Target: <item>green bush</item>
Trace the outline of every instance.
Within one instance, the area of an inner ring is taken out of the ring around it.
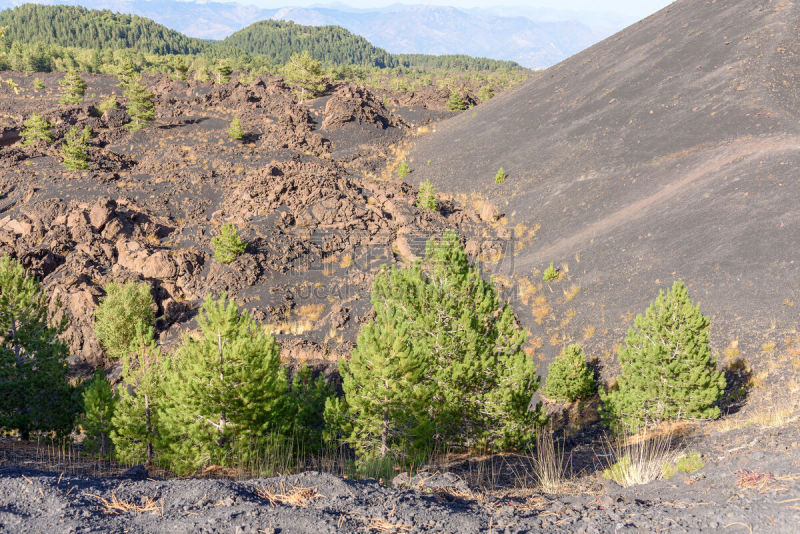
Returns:
[[[679,472],[682,472],[688,474],[692,474],[703,468],[705,464],[700,453],[696,451],[693,451],[681,456],[673,463],[669,462],[665,462],[663,466],[663,478],[668,479],[672,477]]]
[[[721,409],[714,404],[720,399],[726,384],[724,374],[716,369],[716,361],[711,352],[709,342],[709,320],[700,311],[700,307],[691,302],[685,285],[679,279],[666,294],[662,290],[644,314],[637,316],[618,354],[621,373],[617,380],[617,388],[606,391],[601,388],[600,392],[603,403],[602,414],[607,424],[616,430],[623,429],[635,430],[650,423],[686,418],[711,419],[718,417]]]
[[[546,282],[550,282],[555,280],[559,278],[559,274],[558,269],[555,268],[553,262],[548,266],[543,273],[543,280]]]
[[[396,170],[397,176],[402,179],[408,175],[411,171],[409,166],[406,161],[402,161],[397,165]]]
[[[438,207],[437,196],[437,192],[430,180],[426,180],[420,184],[419,191],[417,195],[416,206],[421,208],[435,211]]]
[[[108,356],[112,358],[120,358],[129,353],[132,341],[136,339],[137,330],[145,329],[153,325],[155,317],[154,309],[155,305],[152,297],[150,284],[128,281],[122,286],[113,281],[104,287],[107,296],[102,298],[99,305],[95,311],[95,320],[94,331],[101,345],[105,349]]]
[[[242,127],[241,122],[237,114],[231,122],[229,127],[228,133],[231,138],[235,140],[239,140],[243,139],[244,135],[244,131]]]
[[[590,397],[594,394],[596,386],[592,370],[588,366],[582,349],[577,343],[564,348],[559,356],[549,365],[547,378],[543,391],[547,397],[555,400],[572,402],[578,399]]]
[[[42,80],[38,77],[36,77],[33,82],[33,88],[36,90],[40,90],[45,88],[45,86]]]
[[[146,124],[155,120],[154,100],[156,96],[141,82],[141,75],[131,70],[129,66],[122,66],[121,84],[124,88],[123,94],[128,100],[126,110],[131,120],[126,126],[131,132],[144,128]]]
[[[230,223],[225,223],[220,228],[219,234],[212,239],[212,246],[215,259],[221,263],[227,264],[233,262],[237,257],[245,252],[247,245],[240,237],[237,227]]]
[[[495,92],[492,86],[488,85],[485,85],[480,88],[477,95],[479,99],[483,102],[488,100],[494,97]]]
[[[100,103],[96,107],[97,113],[101,116],[107,111],[117,109],[118,103],[116,97],[112,96]]]
[[[98,369],[91,380],[83,391],[83,401],[84,411],[81,426],[85,435],[84,447],[87,453],[110,459],[112,443],[110,437],[114,412],[115,399],[110,384],[103,371]]]
[[[20,135],[23,140],[23,145],[32,145],[37,141],[42,140],[48,143],[53,143],[51,132],[52,125],[45,120],[38,113],[34,113],[23,123],[24,127]]]
[[[495,178],[495,183],[497,184],[501,184],[505,182],[506,178],[507,177],[503,167],[501,167],[497,172]]]
[[[54,323],[52,313],[49,309],[46,295],[39,282],[27,275],[22,265],[16,260],[4,254],[0,258],[0,428],[6,430],[18,430],[25,440],[32,431],[56,431],[62,434],[67,433],[72,429],[74,416],[78,408],[73,398],[73,391],[66,380],[68,348],[59,338],[66,328],[66,319]]]

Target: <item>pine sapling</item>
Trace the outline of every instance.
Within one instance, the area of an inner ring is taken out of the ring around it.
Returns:
[[[243,140],[245,133],[243,129],[238,115],[236,115],[231,122],[229,127],[228,133],[231,138],[235,140]]]
[[[111,454],[111,441],[110,437],[115,400],[111,386],[104,372],[98,369],[92,379],[86,387],[83,393],[84,414],[81,425],[86,437],[85,442],[85,450],[91,454],[96,454],[103,458],[109,458]]]
[[[501,167],[497,172],[495,176],[495,183],[497,184],[501,184],[505,182],[506,178],[506,173],[503,167]]]
[[[63,143],[61,149],[63,160],[63,165],[69,169],[76,170],[81,170],[89,167],[86,154],[87,142],[91,137],[91,130],[87,125],[82,131],[78,130],[77,126],[72,126],[66,135]]]
[[[23,123],[24,127],[20,135],[23,140],[23,145],[31,145],[41,140],[47,143],[53,143],[51,132],[52,125],[45,120],[38,113],[34,113]]]
[[[546,396],[554,400],[571,402],[583,398],[587,398],[593,395],[596,387],[593,372],[587,364],[582,348],[577,343],[564,348],[559,356],[549,365],[547,379],[543,391]]]
[[[237,227],[231,223],[225,223],[220,228],[219,234],[212,239],[212,245],[215,259],[221,263],[232,263],[237,257],[245,252],[247,245],[241,238]]]
[[[435,188],[429,179],[420,184],[419,191],[417,195],[416,206],[421,208],[435,211],[438,206],[437,197],[437,193]]]
[[[61,97],[59,103],[71,105],[77,105],[81,103],[87,88],[86,84],[77,72],[71,69],[59,83],[59,85],[63,88]]]

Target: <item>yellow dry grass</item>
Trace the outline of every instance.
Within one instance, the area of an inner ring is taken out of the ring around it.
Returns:
[[[257,489],[256,493],[258,497],[268,502],[273,506],[280,504],[303,508],[308,506],[312,500],[324,497],[313,487],[292,487],[287,490],[283,482],[281,482],[279,489],[275,490],[263,487]]]
[[[99,495],[86,493],[86,495],[99,501],[103,509],[104,513],[115,515],[129,513],[139,514],[147,512],[159,513],[163,518],[163,501],[158,501],[147,496],[140,505],[132,502],[121,500],[112,493],[111,499],[107,499]]]

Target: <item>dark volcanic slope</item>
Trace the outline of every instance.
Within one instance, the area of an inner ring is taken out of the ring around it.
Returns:
[[[780,328],[797,326],[800,229],[800,182],[795,168],[800,161],[799,37],[800,5],[792,0],[682,0],[561,64],[516,89],[439,125],[433,134],[420,138],[412,153],[416,177],[429,176],[442,191],[479,196],[497,205],[522,236],[541,224],[533,239],[525,242],[515,260],[516,275],[533,281],[522,301],[532,307],[528,320],[547,345],[590,337],[595,350],[611,348],[611,342],[619,340],[633,312],[640,312],[661,288],[682,276],[714,322],[713,341],[719,349],[735,340],[748,358],[773,340],[781,351]],[[542,287],[540,271],[551,262],[567,265],[566,278]],[[494,185],[494,174],[502,165],[510,177],[503,185]]]

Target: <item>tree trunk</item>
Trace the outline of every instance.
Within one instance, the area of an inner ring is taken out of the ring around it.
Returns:
[[[222,448],[225,444],[225,429],[227,424],[225,411],[223,407],[220,414],[220,418],[218,430],[219,435],[218,444]],[[224,383],[224,375],[223,366],[224,362],[223,355],[223,345],[221,337],[221,333],[218,333],[219,366],[219,370],[220,388]]]
[[[383,414],[383,420],[381,436],[381,447],[380,454],[381,458],[385,458],[388,451],[388,443],[387,445],[388,437],[389,426],[388,415],[388,410],[384,409]]]
[[[148,395],[144,395],[145,409],[146,440],[146,461],[147,465],[151,464],[153,456],[153,449],[152,438],[153,432],[151,418],[150,400]]]

